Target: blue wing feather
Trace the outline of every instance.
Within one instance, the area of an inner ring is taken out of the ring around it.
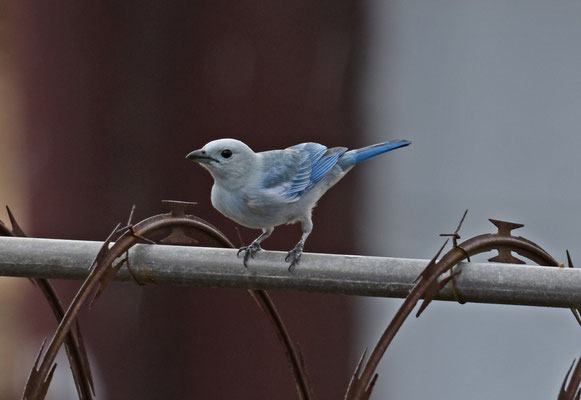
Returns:
[[[299,199],[301,195],[313,187],[326,176],[329,171],[336,165],[339,158],[346,150],[345,148],[336,148],[328,149],[323,145],[316,143],[309,142],[296,145],[281,151],[268,152],[269,164],[271,165],[270,170],[266,172],[265,176],[262,182],[263,187],[276,190],[282,198],[288,201],[295,201]]]
[[[347,150],[344,148],[339,148],[327,149],[326,146],[316,143],[309,142],[293,146],[288,148],[298,151],[301,156],[301,160],[298,173],[296,174],[290,187],[282,193],[284,198],[291,201],[298,199],[302,194],[313,187],[326,176],[326,174],[335,166],[340,156]]]
[[[336,151],[325,156],[319,159],[317,163],[312,166],[311,177],[311,181],[307,187],[307,190],[313,186],[321,180],[335,165],[340,157],[346,150]]]

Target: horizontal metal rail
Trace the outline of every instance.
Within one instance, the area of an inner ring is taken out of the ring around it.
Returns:
[[[286,253],[274,251],[261,251],[249,263],[249,268],[245,268],[233,249],[139,244],[129,251],[130,268],[138,280],[149,283],[254,289],[280,289],[326,293],[403,298],[414,285],[414,280],[428,264],[428,260],[306,253],[302,256],[300,264],[290,273],[284,259]],[[456,279],[458,293],[464,301],[471,302],[561,307],[578,307],[581,303],[581,269],[531,266],[494,263],[460,263],[462,272]],[[84,279],[93,260],[102,245],[102,242],[25,238],[0,237],[0,276],[59,279]],[[439,300],[455,300],[447,286],[439,295]],[[117,280],[126,281],[132,280],[124,266],[118,273]]]

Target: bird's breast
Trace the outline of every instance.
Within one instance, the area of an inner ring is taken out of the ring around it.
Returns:
[[[257,229],[271,227],[287,223],[297,218],[297,210],[295,210],[295,204],[282,203],[275,201],[266,194],[256,191],[230,191],[224,188],[214,185],[212,192],[211,198],[213,206],[220,212],[227,217],[244,226]]]

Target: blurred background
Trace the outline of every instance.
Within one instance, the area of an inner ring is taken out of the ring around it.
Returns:
[[[198,201],[194,213],[214,224],[237,244],[236,226],[210,206],[211,176],[183,158],[187,153],[218,137],[240,138],[258,152],[313,140],[331,146],[361,146],[384,140],[410,139],[412,146],[360,165],[318,203],[307,251],[431,259],[443,241],[437,234],[454,230],[465,208],[471,209],[461,232],[463,238],[494,231],[487,217],[526,224],[516,233],[537,242],[561,262],[570,248],[574,260],[581,255],[581,190],[578,183],[581,113],[581,3],[574,1],[507,0],[503,2],[338,0],[330,1],[127,1],[117,4],[62,1],[55,5],[23,0],[0,2],[0,203],[9,205],[29,236],[103,240],[118,222],[126,220],[133,203],[137,205],[137,220],[165,211],[161,199]],[[272,328],[245,291],[114,284],[81,319],[97,382],[97,399],[296,399],[294,384]],[[434,302],[420,319],[408,319],[383,360],[373,399],[555,398],[568,367],[581,350],[581,333],[569,310]],[[341,399],[357,359],[365,347],[373,346],[402,300],[367,299],[283,292],[271,293],[295,341],[300,343],[318,399]],[[0,398],[18,398],[43,338],[52,334],[55,325],[47,305],[28,280],[0,279]],[[64,360],[59,363],[48,399],[76,399],[70,373]],[[285,226],[264,244],[267,249],[292,249],[300,233],[299,226]],[[80,282],[56,283],[67,303]],[[243,242],[249,243],[258,232],[240,227]]]

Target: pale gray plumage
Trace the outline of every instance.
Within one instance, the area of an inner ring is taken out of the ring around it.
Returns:
[[[336,183],[357,163],[382,153],[398,148],[409,145],[408,141],[391,141],[349,151],[343,147],[328,148],[318,143],[304,143],[281,150],[275,150],[256,153],[242,142],[234,139],[220,139],[208,143],[201,149],[188,153],[187,158],[197,162],[208,170],[214,179],[211,196],[212,205],[225,216],[246,227],[262,229],[263,233],[249,245],[240,249],[239,254],[244,251],[244,266],[261,248],[259,244],[271,234],[276,226],[287,223],[302,222],[302,237],[293,250],[289,251],[286,260],[291,262],[289,270],[298,263],[304,247],[305,242],[313,227],[311,216],[312,210],[321,196]]]

